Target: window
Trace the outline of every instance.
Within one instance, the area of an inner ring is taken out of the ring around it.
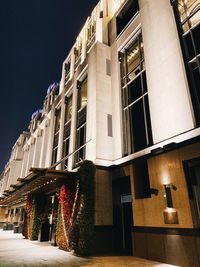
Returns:
[[[54,136],[53,144],[52,159],[52,164],[56,163],[57,161],[58,144],[59,133],[60,125],[61,109],[59,108],[60,109],[56,109],[55,114],[55,121]]]
[[[87,77],[81,82],[78,81],[78,89],[81,89],[78,92],[78,110],[79,110],[85,106],[87,105]]]
[[[87,77],[82,81],[78,81],[77,84],[78,93],[77,106],[77,118],[76,137],[76,150],[78,150],[75,154],[75,164],[76,164],[81,160],[85,159],[85,153],[86,133],[86,120],[87,100]]]
[[[66,84],[69,78],[70,70],[70,62],[68,62],[64,64],[65,72],[65,84]]]
[[[179,0],[177,1],[173,1],[173,5],[175,14],[180,32],[180,36],[183,42],[183,53],[185,58],[185,62],[187,73],[190,90],[191,97],[195,114],[197,125],[200,125],[200,0]]]
[[[69,155],[69,149],[70,135],[66,137],[63,142],[63,158]],[[65,171],[68,167],[68,158],[66,158],[63,163],[63,168]]]
[[[95,16],[91,16],[93,17],[90,17],[87,28],[87,42],[86,47],[87,45],[87,52],[91,46],[92,46],[95,41],[96,29],[96,25]]]
[[[75,60],[75,67],[76,69],[79,64],[81,59],[82,46],[82,42],[81,37],[78,37],[76,43],[76,47],[74,48]]]
[[[63,158],[69,155],[69,149],[70,135],[71,125],[72,107],[72,94],[70,97],[66,97],[65,102],[65,124],[64,128],[63,145]],[[63,165],[63,169],[67,169],[68,165],[68,158],[64,160]]]
[[[68,97],[70,98],[66,98],[66,103],[65,118],[65,123],[66,123],[71,119],[72,113],[72,96]]]
[[[139,35],[133,42],[124,52],[119,54],[119,59],[121,62],[121,74],[122,96],[123,130],[124,156],[138,151],[152,144],[152,138],[150,118],[148,99],[147,85],[146,78],[144,60],[143,44],[141,35]]]
[[[118,36],[124,29],[137,12],[139,9],[138,0],[129,0],[123,8],[119,14],[116,19],[117,35]]]
[[[56,114],[55,127],[55,135],[58,134],[60,127],[60,122],[61,110],[60,107],[57,111],[56,109],[55,116]]]
[[[191,28],[198,24],[200,20],[200,0],[178,0],[178,7],[181,23],[183,25],[183,29],[185,33],[187,31]]]

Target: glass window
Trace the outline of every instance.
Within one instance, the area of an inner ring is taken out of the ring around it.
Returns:
[[[126,4],[122,9],[118,15],[116,19],[117,33],[118,36],[124,29],[137,12],[139,9],[138,0],[128,0]]]
[[[186,31],[190,28],[196,25],[200,20],[200,0],[178,0],[178,9],[180,14],[181,22],[183,26],[183,30]]]
[[[59,132],[60,126],[60,125],[61,109],[59,108],[60,109],[56,109],[55,114],[55,122],[54,135],[53,144],[52,159],[52,164],[56,163],[57,159],[58,143]]]
[[[78,37],[76,43],[76,47],[74,48],[75,60],[75,69],[79,64],[81,59],[82,47],[82,41],[81,37]]]
[[[200,125],[200,82],[199,84],[200,78],[200,0],[176,0],[178,1],[173,1],[173,5],[175,14],[177,19],[179,29],[182,30],[182,38],[184,46],[183,47],[183,52],[185,59],[185,64],[187,72],[188,79],[191,97],[195,116],[197,125]]]
[[[82,81],[77,83],[78,93],[77,113],[77,119],[76,138],[76,148],[77,152],[75,154],[75,159],[74,157],[75,162],[75,166],[81,160],[85,159],[85,154],[86,146],[85,148],[86,140],[86,122],[87,102],[87,75],[86,78]]]
[[[52,164],[55,164],[57,162],[57,158],[58,146],[57,146],[53,148],[52,159]]]
[[[149,111],[148,96],[146,78],[144,60],[143,43],[141,33],[125,51],[123,55],[120,56],[121,62],[122,91],[123,117],[123,129],[124,151],[124,155],[133,153],[142,149],[153,143],[152,142],[152,138],[150,116]]]
[[[78,94],[78,109],[80,109],[87,105],[87,76],[80,84],[80,86]]]
[[[56,113],[55,128],[55,134],[59,131],[60,127],[60,121],[61,113],[61,109],[60,109],[56,110],[55,114]]]
[[[63,158],[69,155],[69,150],[70,136],[69,136],[64,140],[63,145]],[[65,171],[68,167],[68,158],[66,158],[63,162],[63,166],[62,166]]]
[[[66,98],[66,108],[65,119],[65,123],[69,121],[71,119],[72,113],[72,96],[68,97],[70,98]]]
[[[66,62],[68,63],[65,63],[64,67],[65,69],[65,84],[66,84],[69,78],[70,70],[70,62]]]

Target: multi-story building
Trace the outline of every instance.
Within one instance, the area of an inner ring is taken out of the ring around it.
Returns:
[[[5,196],[12,194],[12,189],[16,187],[17,182],[35,175],[39,176],[41,170],[51,170],[55,167],[58,172],[75,171],[80,161],[86,159],[93,161],[96,166],[95,209],[95,239],[98,253],[114,251],[120,253],[129,252],[137,256],[183,266],[200,266],[200,239],[199,235],[200,219],[200,67],[200,0],[101,0],[88,18],[63,64],[60,85],[54,84],[49,87],[43,109],[33,114],[29,130],[21,135],[14,146],[10,160],[5,168],[1,191],[2,198],[1,203],[9,205],[9,210],[24,206],[24,199],[18,197],[21,201],[9,202]]]

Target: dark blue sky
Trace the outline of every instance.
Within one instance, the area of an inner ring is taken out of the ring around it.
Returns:
[[[16,0],[7,0],[1,2],[0,11],[0,74],[1,85],[0,90],[1,95],[0,100],[0,115],[1,119],[0,138],[0,173],[9,158],[11,149],[16,140],[21,132],[27,128],[32,113],[41,107],[49,84],[55,81],[60,81],[62,63],[73,44],[87,17],[99,0]]]

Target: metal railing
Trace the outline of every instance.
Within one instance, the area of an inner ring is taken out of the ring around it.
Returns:
[[[80,150],[84,148],[85,146],[86,148],[86,145],[93,139],[89,139],[86,143],[77,149],[70,153],[66,156],[49,167],[49,169],[55,169],[55,167],[61,164],[71,156],[78,152]],[[82,160],[84,159],[80,159],[80,161]],[[67,169],[68,168],[64,169],[67,170]]]

